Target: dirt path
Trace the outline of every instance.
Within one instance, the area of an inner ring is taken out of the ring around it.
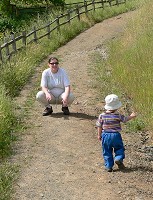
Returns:
[[[29,113],[31,126],[22,136],[20,143],[17,148],[17,155],[12,159],[21,165],[21,171],[19,179],[15,187],[16,193],[14,199],[17,200],[94,200],[112,200],[116,199],[133,200],[152,200],[152,181],[151,170],[144,170],[140,167],[135,169],[132,154],[132,138],[125,137],[125,142],[130,142],[127,146],[128,150],[126,163],[130,168],[124,173],[119,171],[115,168],[115,172],[109,173],[105,172],[103,168],[103,160],[101,157],[101,146],[97,139],[95,127],[95,121],[100,111],[100,103],[92,85],[94,78],[89,75],[89,67],[92,63],[91,58],[92,53],[99,51],[103,52],[102,45],[107,41],[115,37],[121,33],[126,22],[126,17],[133,17],[133,12],[121,15],[104,21],[87,30],[65,45],[57,50],[54,55],[59,57],[61,61],[60,65],[66,69],[70,77],[73,91],[76,98],[74,103],[70,108],[71,116],[63,116],[60,106],[53,106],[54,114],[50,117],[42,117],[43,108],[35,101],[33,108]],[[26,90],[33,87],[30,85],[25,88],[22,94],[26,94]]]

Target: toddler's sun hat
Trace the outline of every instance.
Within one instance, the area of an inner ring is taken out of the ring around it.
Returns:
[[[111,94],[105,97],[105,104],[104,108],[107,110],[115,110],[121,107],[122,105],[122,104],[119,100],[118,96],[114,94]]]

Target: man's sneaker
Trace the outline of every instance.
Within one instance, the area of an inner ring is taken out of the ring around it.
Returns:
[[[52,114],[53,110],[51,106],[51,108],[46,107],[46,108],[43,112],[43,116],[47,116]]]
[[[115,162],[118,166],[118,167],[120,170],[125,169],[125,166],[122,161],[118,160],[115,161]]]
[[[69,115],[70,113],[68,107],[62,107],[63,114],[65,115]]]

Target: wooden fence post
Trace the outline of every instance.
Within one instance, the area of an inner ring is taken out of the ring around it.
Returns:
[[[87,9],[87,4],[86,0],[84,0],[85,13],[87,15],[88,10]]]
[[[79,6],[77,5],[76,9],[76,13],[79,21],[80,21],[80,17]]]
[[[102,6],[103,9],[104,7],[104,0],[101,0]]]
[[[57,27],[57,31],[60,32],[59,20],[59,16],[58,15],[56,19]]]
[[[1,48],[1,44],[0,47],[0,61],[4,62],[3,61]]]
[[[111,5],[111,1],[113,0],[108,0],[110,7]]]
[[[34,42],[37,42],[37,35],[36,28],[35,25],[33,29],[34,33]]]
[[[16,44],[15,35],[13,34],[11,34],[11,40],[13,41],[12,46],[13,50],[16,52],[17,51]]]
[[[50,39],[50,22],[48,22],[47,29],[48,35],[48,39]]]
[[[92,0],[93,9],[95,12],[95,0]]]
[[[67,10],[67,19],[70,25],[70,10]]]
[[[22,42],[25,47],[26,45],[26,31],[23,31],[22,34]]]
[[[5,45],[6,52],[6,56],[10,56],[9,50],[8,39],[9,38],[4,38],[5,43],[6,47]]]

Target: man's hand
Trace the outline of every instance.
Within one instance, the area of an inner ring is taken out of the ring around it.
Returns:
[[[67,106],[68,102],[68,98],[67,95],[64,94],[63,97],[62,102],[64,106]]]
[[[70,86],[66,86],[65,89],[65,91],[62,95],[62,102],[64,106],[67,106],[68,104],[68,98],[70,91]]]
[[[50,93],[46,92],[45,95],[46,93],[46,97],[47,101],[51,101],[52,97],[51,97]]]

